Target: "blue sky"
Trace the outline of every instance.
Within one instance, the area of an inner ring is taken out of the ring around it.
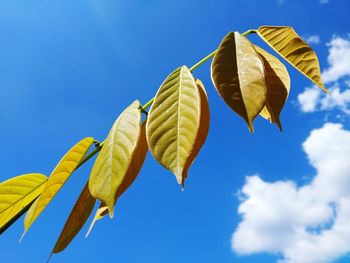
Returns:
[[[283,133],[259,117],[255,122],[255,134],[250,134],[241,118],[231,111],[217,94],[210,80],[210,64],[206,63],[194,72],[207,88],[211,112],[211,125],[208,139],[191,170],[183,193],[172,174],[161,167],[149,154],[137,180],[118,202],[113,220],[105,219],[98,222],[89,238],[85,239],[86,227],[63,253],[53,256],[52,262],[192,262],[260,262],[308,263],[319,262],[348,262],[350,249],[350,225],[346,222],[350,215],[350,169],[347,159],[350,154],[350,71],[349,2],[345,0],[295,0],[251,1],[245,0],[187,1],[26,1],[0,0],[0,87],[2,99],[0,106],[1,166],[0,181],[28,172],[49,173],[63,154],[81,138],[88,136],[103,140],[118,114],[136,98],[145,103],[152,97],[163,80],[172,70],[183,64],[191,66],[217,47],[228,31],[243,31],[263,25],[290,25],[313,46],[319,57],[323,75],[332,94],[326,97],[295,70],[288,66],[292,80],[291,93],[281,117]],[[23,217],[0,237],[0,262],[45,262],[75,201],[86,182],[93,162],[89,163],[76,172],[27,233],[22,243],[17,243],[23,231]],[[256,36],[249,36],[251,40],[266,47]]]

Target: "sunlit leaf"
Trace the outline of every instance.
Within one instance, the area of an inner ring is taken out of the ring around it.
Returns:
[[[186,177],[187,179],[188,170],[192,164],[194,160],[198,154],[206,139],[208,134],[210,121],[210,116],[209,105],[206,91],[202,82],[198,79],[196,79],[196,83],[200,94],[200,118],[199,129],[198,129],[196,137],[194,146],[189,156],[186,161],[186,163],[184,169],[182,181],[182,185],[184,188],[184,184]]]
[[[155,99],[149,112],[146,128],[146,134],[149,147],[151,153],[157,161],[170,171],[174,173],[179,184],[181,185],[186,162],[194,146],[200,120],[200,94],[194,78],[192,74],[186,66],[182,66],[173,71],[164,81],[157,92]]]
[[[36,219],[58,192],[74,171],[86,153],[93,142],[94,139],[91,137],[87,137],[79,142],[70,149],[63,157],[57,165],[49,177],[44,189],[39,197],[30,208],[27,213],[25,218],[24,225],[25,230],[24,233],[26,233],[29,228]]]
[[[280,114],[289,94],[290,88],[290,79],[289,74],[286,68],[282,62],[274,56],[269,53],[263,49],[257,46],[254,46],[262,58],[264,64],[266,76],[267,88],[267,98],[266,105],[260,113],[263,117],[269,119],[272,123],[276,123],[281,131],[282,127],[280,121]]]
[[[316,54],[310,46],[296,33],[292,27],[286,26],[260,26],[257,32],[260,37],[272,48],[280,55],[284,58],[293,66],[297,69],[304,75],[326,92],[328,92],[322,81],[320,68],[318,59]]]
[[[0,234],[4,231],[29,208],[28,206],[32,204],[36,198],[40,195],[44,188],[47,181],[47,177],[45,175],[37,173],[31,173],[17,176],[1,183],[0,186]]]
[[[111,218],[113,217],[114,211],[115,196],[118,189],[122,183],[126,175],[133,157],[138,142],[141,134],[141,113],[139,101],[134,101],[129,107],[125,109],[121,115],[117,119],[113,125],[95,162],[90,176],[89,185],[90,192],[93,196],[106,204]]]
[[[87,183],[84,188],[74,206],[70,214],[60,235],[53,249],[52,253],[58,253],[64,250],[78,233],[84,225],[92,211],[95,204],[96,200],[89,192],[88,183]]]
[[[222,41],[213,59],[211,69],[211,74],[214,85],[221,96],[228,105],[247,122],[250,131],[253,132],[253,120],[261,111],[265,104],[267,96],[267,87],[265,77],[263,62],[253,46],[248,39],[236,32],[229,32]]]
[[[138,142],[134,151],[134,155],[132,156],[132,160],[130,164],[127,172],[122,182],[118,188],[116,192],[115,199],[115,203],[123,193],[129,188],[136,178],[140,171],[146,157],[148,149],[145,132],[145,125],[143,123],[140,137]],[[92,229],[96,221],[104,217],[108,212],[108,207],[102,202],[96,213],[91,224],[88,232],[86,236],[88,236]]]

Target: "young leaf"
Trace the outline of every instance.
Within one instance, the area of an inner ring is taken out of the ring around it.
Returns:
[[[144,123],[141,130],[141,134],[136,146],[132,160],[130,164],[127,172],[122,182],[118,188],[115,195],[115,204],[120,196],[129,188],[136,178],[140,171],[146,157],[148,149],[145,132],[145,123]],[[86,236],[88,236],[92,229],[96,221],[104,217],[108,212],[108,207],[102,202],[100,206],[97,210]]]
[[[283,130],[280,122],[280,114],[289,94],[290,88],[290,79],[289,74],[286,68],[282,62],[274,56],[263,49],[257,46],[255,46],[264,63],[267,85],[267,98],[266,105],[260,113],[264,118],[270,119],[271,122],[277,124],[280,130]]]
[[[194,160],[198,154],[206,139],[208,134],[210,121],[210,116],[209,105],[206,91],[202,82],[198,79],[196,79],[196,84],[198,88],[200,95],[200,116],[199,129],[198,129],[195,141],[194,146],[188,158],[187,159],[184,169],[182,181],[182,185],[184,188],[184,184],[186,177],[187,179],[188,170],[192,164]]]
[[[4,231],[17,219],[25,212],[34,201],[41,193],[44,188],[47,181],[47,177],[45,175],[37,173],[31,173],[17,176],[1,183],[0,186],[0,234]]]
[[[92,211],[95,204],[96,200],[89,192],[88,183],[87,183],[84,188],[74,206],[70,214],[60,235],[53,249],[52,253],[58,253],[64,250],[78,233],[81,229],[87,220]]]
[[[186,66],[182,66],[173,71],[164,81],[157,92],[155,99],[149,112],[146,128],[146,134],[149,147],[151,153],[157,161],[170,171],[174,173],[179,184],[183,182],[183,173],[188,158],[194,146],[200,120],[200,94],[192,74]]]
[[[267,89],[263,62],[253,46],[248,39],[236,32],[229,32],[222,41],[213,59],[211,67],[211,74],[214,85],[221,96],[228,105],[247,122],[250,132],[253,132],[253,120],[258,115],[265,104],[267,96]]]
[[[41,194],[37,200],[33,204],[28,211],[25,218],[24,225],[25,230],[23,236],[27,232],[29,228],[35,220],[41,213],[58,192],[74,171],[79,164],[79,163],[86,153],[93,142],[94,139],[91,137],[87,137],[79,142],[70,149],[63,157],[57,165],[51,174]]]
[[[303,74],[327,93],[328,92],[322,81],[320,68],[318,59],[316,54],[310,46],[296,33],[292,27],[284,26],[260,26],[257,32],[260,37],[273,49],[281,56],[289,62],[293,66]]]
[[[122,183],[126,175],[133,157],[141,132],[141,113],[139,101],[134,101],[129,107],[125,109],[121,115],[117,119],[113,125],[97,158],[92,169],[89,182],[89,188],[92,195],[106,204],[111,218],[113,217],[114,211],[115,196],[118,189]]]

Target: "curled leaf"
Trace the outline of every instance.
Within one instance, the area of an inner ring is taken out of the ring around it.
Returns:
[[[28,211],[25,218],[24,225],[25,230],[23,236],[35,220],[41,213],[62,187],[79,164],[93,142],[94,139],[91,137],[87,137],[79,142],[70,149],[63,157],[57,165],[51,174],[41,194],[37,200],[33,204]]]
[[[236,32],[229,32],[222,41],[213,59],[211,67],[211,74],[214,85],[217,90],[226,103],[247,122],[250,131],[253,132],[253,120],[261,111],[265,104],[267,96],[267,89],[263,62],[253,46],[248,39]]]
[[[117,119],[113,125],[97,158],[92,169],[89,182],[89,188],[92,195],[106,204],[111,218],[113,217],[114,211],[115,196],[126,175],[133,157],[138,142],[141,134],[141,114],[139,101],[134,101],[129,107],[125,109],[121,115]]]
[[[23,214],[41,193],[43,190],[47,181],[47,177],[45,175],[37,173],[31,173],[17,176],[1,183],[0,186],[0,233],[4,232],[5,230]]]
[[[58,253],[64,250],[78,233],[84,225],[92,211],[95,204],[96,200],[89,192],[88,183],[87,183],[81,193],[73,208],[57,241],[53,249],[52,253]]]
[[[184,188],[184,183],[186,178],[187,178],[188,171],[194,160],[198,154],[206,139],[208,134],[210,121],[210,116],[209,105],[206,91],[202,82],[198,79],[196,79],[196,84],[199,91],[200,97],[200,116],[199,129],[198,129],[195,141],[194,146],[188,158],[187,158],[183,173],[184,175],[182,179],[182,185]]]
[[[146,157],[148,149],[145,132],[145,124],[142,124],[141,134],[134,151],[134,155],[132,156],[132,160],[130,164],[127,172],[122,182],[118,188],[115,195],[115,204],[120,196],[129,188],[136,178],[140,171]],[[97,210],[86,236],[88,236],[92,229],[96,221],[97,221],[104,217],[108,212],[108,207],[102,202],[100,206]]]
[[[200,94],[192,74],[186,66],[182,66],[173,71],[164,81],[157,92],[155,99],[149,111],[146,129],[147,140],[151,154],[159,163],[169,170],[174,173],[179,184],[183,183],[183,175],[185,166],[188,158],[194,146],[199,125],[200,119]]]
[[[266,105],[260,113],[263,117],[269,119],[272,123],[276,123],[281,131],[282,129],[280,118],[280,114],[289,94],[290,88],[290,79],[289,74],[286,68],[282,62],[274,56],[258,46],[254,46],[262,58],[264,64],[266,76],[267,88],[267,98]]]
[[[328,92],[322,81],[320,68],[318,59],[316,54],[310,46],[296,33],[292,27],[286,26],[260,26],[257,32],[260,37],[272,48],[280,55],[284,58],[294,67],[298,70],[327,93]]]

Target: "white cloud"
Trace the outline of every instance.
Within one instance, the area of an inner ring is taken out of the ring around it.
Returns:
[[[315,168],[316,174],[310,183],[299,187],[292,181],[265,182],[258,175],[248,176],[245,184],[241,191],[243,198],[238,210],[242,217],[241,221],[232,236],[232,249],[239,254],[247,255],[255,253],[267,252],[282,256],[281,263],[326,263],[331,262],[350,253],[350,164],[349,160],[350,152],[350,131],[344,129],[341,124],[326,123],[322,128],[313,130],[309,136],[303,144],[303,148],[306,153],[311,165]]]
[[[319,88],[315,86],[310,88],[306,88],[303,93],[300,93],[297,98],[300,106],[301,111],[307,113],[318,111],[327,111],[336,109],[342,112],[347,115],[350,115],[350,89],[341,90],[338,83],[329,88],[329,94],[325,95],[323,93]]]
[[[307,87],[304,92],[298,95],[298,102],[302,112],[313,112],[322,110],[326,111],[336,109],[341,111],[347,115],[350,115],[350,92],[349,88],[350,78],[350,40],[345,38],[337,37],[333,37],[331,41],[327,45],[329,48],[329,54],[327,59],[330,66],[323,71],[322,76],[325,83],[332,86],[329,88],[330,94],[326,95],[321,92],[320,89],[314,86],[313,88]],[[344,84],[342,89],[340,83]]]
[[[317,35],[312,35],[306,38],[306,42],[310,44],[319,44],[320,42],[320,37]]]
[[[341,110],[343,112],[349,115],[350,115],[350,108],[349,110],[350,102],[350,89],[345,90],[341,91],[338,85],[335,85],[334,87],[330,89],[330,93],[328,96],[324,96],[321,100],[320,102],[322,111],[323,110],[328,110],[337,108]]]
[[[335,36],[327,45],[329,48],[329,52],[328,59],[329,67],[322,74],[323,79],[325,83],[335,82],[344,77],[350,77],[350,40],[343,38]]]
[[[318,106],[321,95],[319,88],[315,87],[307,88],[306,88],[304,92],[299,94],[298,97],[298,102],[303,112],[312,112],[316,111]]]

